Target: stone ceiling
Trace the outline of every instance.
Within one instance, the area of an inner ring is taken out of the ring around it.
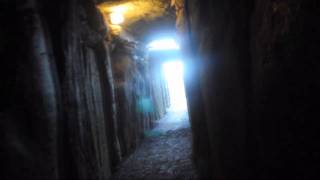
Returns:
[[[160,33],[174,32],[175,28],[175,12],[174,7],[171,6],[171,0],[108,0],[108,1],[98,4],[98,7],[103,14],[105,19],[106,23],[112,29],[115,34],[127,33],[133,36],[136,40],[146,41],[155,34]],[[109,17],[110,13],[114,12],[119,11],[123,14],[125,21],[120,25],[111,25]]]

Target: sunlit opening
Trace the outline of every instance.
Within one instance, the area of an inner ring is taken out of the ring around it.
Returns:
[[[149,46],[147,46],[150,51],[161,50],[179,50],[180,48],[179,46],[174,39],[170,39],[171,38],[167,39],[164,39],[152,41],[152,42],[147,45]]]
[[[179,60],[174,60],[176,61],[171,61],[163,63],[162,67],[165,78],[168,84],[169,93],[171,105],[170,109],[173,111],[186,111],[187,109],[187,105],[186,100],[184,83],[183,78],[183,63]]]
[[[120,12],[114,12],[110,14],[110,20],[112,24],[117,25],[118,25],[124,22],[124,17],[122,13]]]

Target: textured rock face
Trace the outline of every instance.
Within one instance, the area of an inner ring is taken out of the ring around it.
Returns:
[[[114,51],[104,39],[108,32],[93,0],[63,0],[51,1],[29,0],[21,1],[1,0],[0,5],[0,20],[3,25],[0,29],[0,78],[1,86],[0,117],[1,163],[4,167],[2,176],[12,179],[107,179],[115,166],[138,145],[144,130],[150,128],[152,121],[160,117],[168,104],[165,87],[159,73],[158,63],[145,64],[134,58],[134,53],[130,50],[109,55]],[[185,0],[184,8],[181,0],[175,0],[178,4],[178,23],[185,37],[183,45],[186,53],[186,88],[193,134],[193,147],[194,161],[203,177],[209,177],[217,179],[277,179],[289,177],[293,179],[316,179],[319,159],[318,131],[319,83],[319,53],[320,29],[318,21],[320,6],[318,0],[247,0],[243,1],[219,0],[205,1]]]
[[[293,1],[285,0],[283,1],[257,1],[255,5],[252,24],[251,46],[252,64],[253,109],[254,111],[250,136],[256,137],[254,144],[257,148],[253,154],[255,155],[253,159],[259,176],[271,179],[274,175],[283,176],[291,176],[297,179],[317,179],[319,175],[319,167],[317,164],[320,158],[318,140],[319,114],[317,109],[319,108],[319,97],[320,83],[319,79],[320,71],[319,56],[320,25],[317,19],[320,14],[320,2],[315,0],[307,1],[297,0]]]
[[[121,157],[126,156],[134,150],[141,141],[144,131],[149,129],[152,127],[153,121],[157,120],[163,116],[168,105],[168,103],[162,103],[164,102],[168,102],[168,96],[162,96],[168,91],[164,87],[164,81],[159,81],[152,76],[157,71],[153,71],[153,68],[161,70],[159,67],[154,67],[149,58],[147,61],[140,52],[142,51],[134,42],[130,42],[122,39],[116,39],[114,43],[114,47],[112,53],[112,63],[114,76],[117,110],[118,117],[117,122],[119,140],[121,155]]]
[[[187,96],[192,127],[194,135],[194,145],[193,143],[195,161],[200,173],[204,176],[219,179],[245,177],[246,170],[245,147],[247,113],[248,109],[248,101],[247,97],[249,80],[248,73],[250,64],[249,43],[249,14],[248,3],[244,2],[217,1],[203,2],[187,1],[185,5],[185,18],[184,22],[178,22],[185,27],[181,30],[187,35],[184,43],[186,51],[186,84]]]
[[[139,143],[145,130],[151,127],[153,121],[161,117],[169,103],[158,103],[168,101],[168,97],[162,96],[166,90],[153,91],[160,84],[152,82],[148,75],[150,67],[147,62],[135,59],[136,51],[126,51],[125,47],[120,47],[121,51],[117,52],[111,48],[111,43],[106,41],[108,31],[94,1],[90,0],[78,1],[74,0],[52,1],[28,0],[19,2],[1,1],[0,19],[7,25],[0,29],[0,54],[3,59],[0,63],[1,83],[0,121],[1,143],[1,162],[6,168],[2,176],[21,179],[107,179],[123,157],[129,155]]]
[[[283,177],[292,177],[300,179],[309,179],[317,175],[316,164],[319,154],[316,138],[316,119],[320,118],[315,109],[319,104],[319,97],[316,92],[319,91],[319,53],[317,53],[320,27],[317,19],[320,11],[319,1],[313,0],[307,1],[299,0],[291,1],[287,0],[277,1],[265,0],[243,1],[202,1],[188,0],[178,14],[178,24],[181,31],[185,36],[185,43],[187,71],[186,84],[188,103],[194,137],[194,153],[195,161],[201,174],[205,176],[223,179],[275,179]],[[180,19],[183,13],[184,20]]]
[[[54,179],[58,177],[57,146],[58,140],[57,135],[58,117],[59,119],[57,88],[55,81],[57,77],[54,65],[45,31],[39,15],[36,11],[33,3],[26,3],[21,5],[19,11],[21,14],[13,14],[13,19],[9,19],[8,15],[15,10],[15,5],[9,4],[4,14],[0,17],[9,25],[1,33],[1,39],[4,39],[5,44],[1,47],[1,56],[3,59],[1,63],[1,70],[4,74],[1,78],[1,82],[4,82],[4,90],[1,97],[1,127],[3,147],[1,155],[5,162],[11,162],[3,165],[6,168],[4,172],[13,177],[29,177]],[[25,15],[22,20],[21,13]],[[8,76],[12,76],[7,79]]]
[[[1,13],[1,19],[9,25],[1,31],[1,38],[6,43],[1,43],[1,74],[1,81],[5,85],[1,95],[1,139],[3,143],[1,157],[6,168],[4,175],[12,178],[27,179],[32,178],[51,179],[64,178],[87,179],[107,179],[110,175],[110,158],[116,151],[116,139],[113,135],[115,118],[111,68],[108,48],[103,39],[106,34],[106,29],[93,1],[46,1],[22,1],[19,5],[8,2],[0,7],[7,7]]]

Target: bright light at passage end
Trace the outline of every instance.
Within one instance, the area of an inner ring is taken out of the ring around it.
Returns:
[[[160,39],[162,40],[157,40],[153,41],[147,45],[148,49],[152,51],[157,50],[179,50],[180,48],[177,42],[173,39]]]
[[[178,61],[172,61],[164,63],[162,66],[165,78],[168,84],[170,98],[171,106],[170,108],[174,111],[185,111],[187,110],[187,106],[185,92],[183,77],[183,64],[182,62],[177,60]]]

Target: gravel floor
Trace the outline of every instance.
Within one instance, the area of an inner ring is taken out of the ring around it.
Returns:
[[[160,121],[158,126],[147,134],[147,137],[138,149],[119,166],[117,171],[111,179],[113,180],[122,179],[148,179],[152,180],[159,179],[196,179],[197,176],[191,161],[191,133],[186,113],[182,113],[178,114],[171,111],[167,116]]]

